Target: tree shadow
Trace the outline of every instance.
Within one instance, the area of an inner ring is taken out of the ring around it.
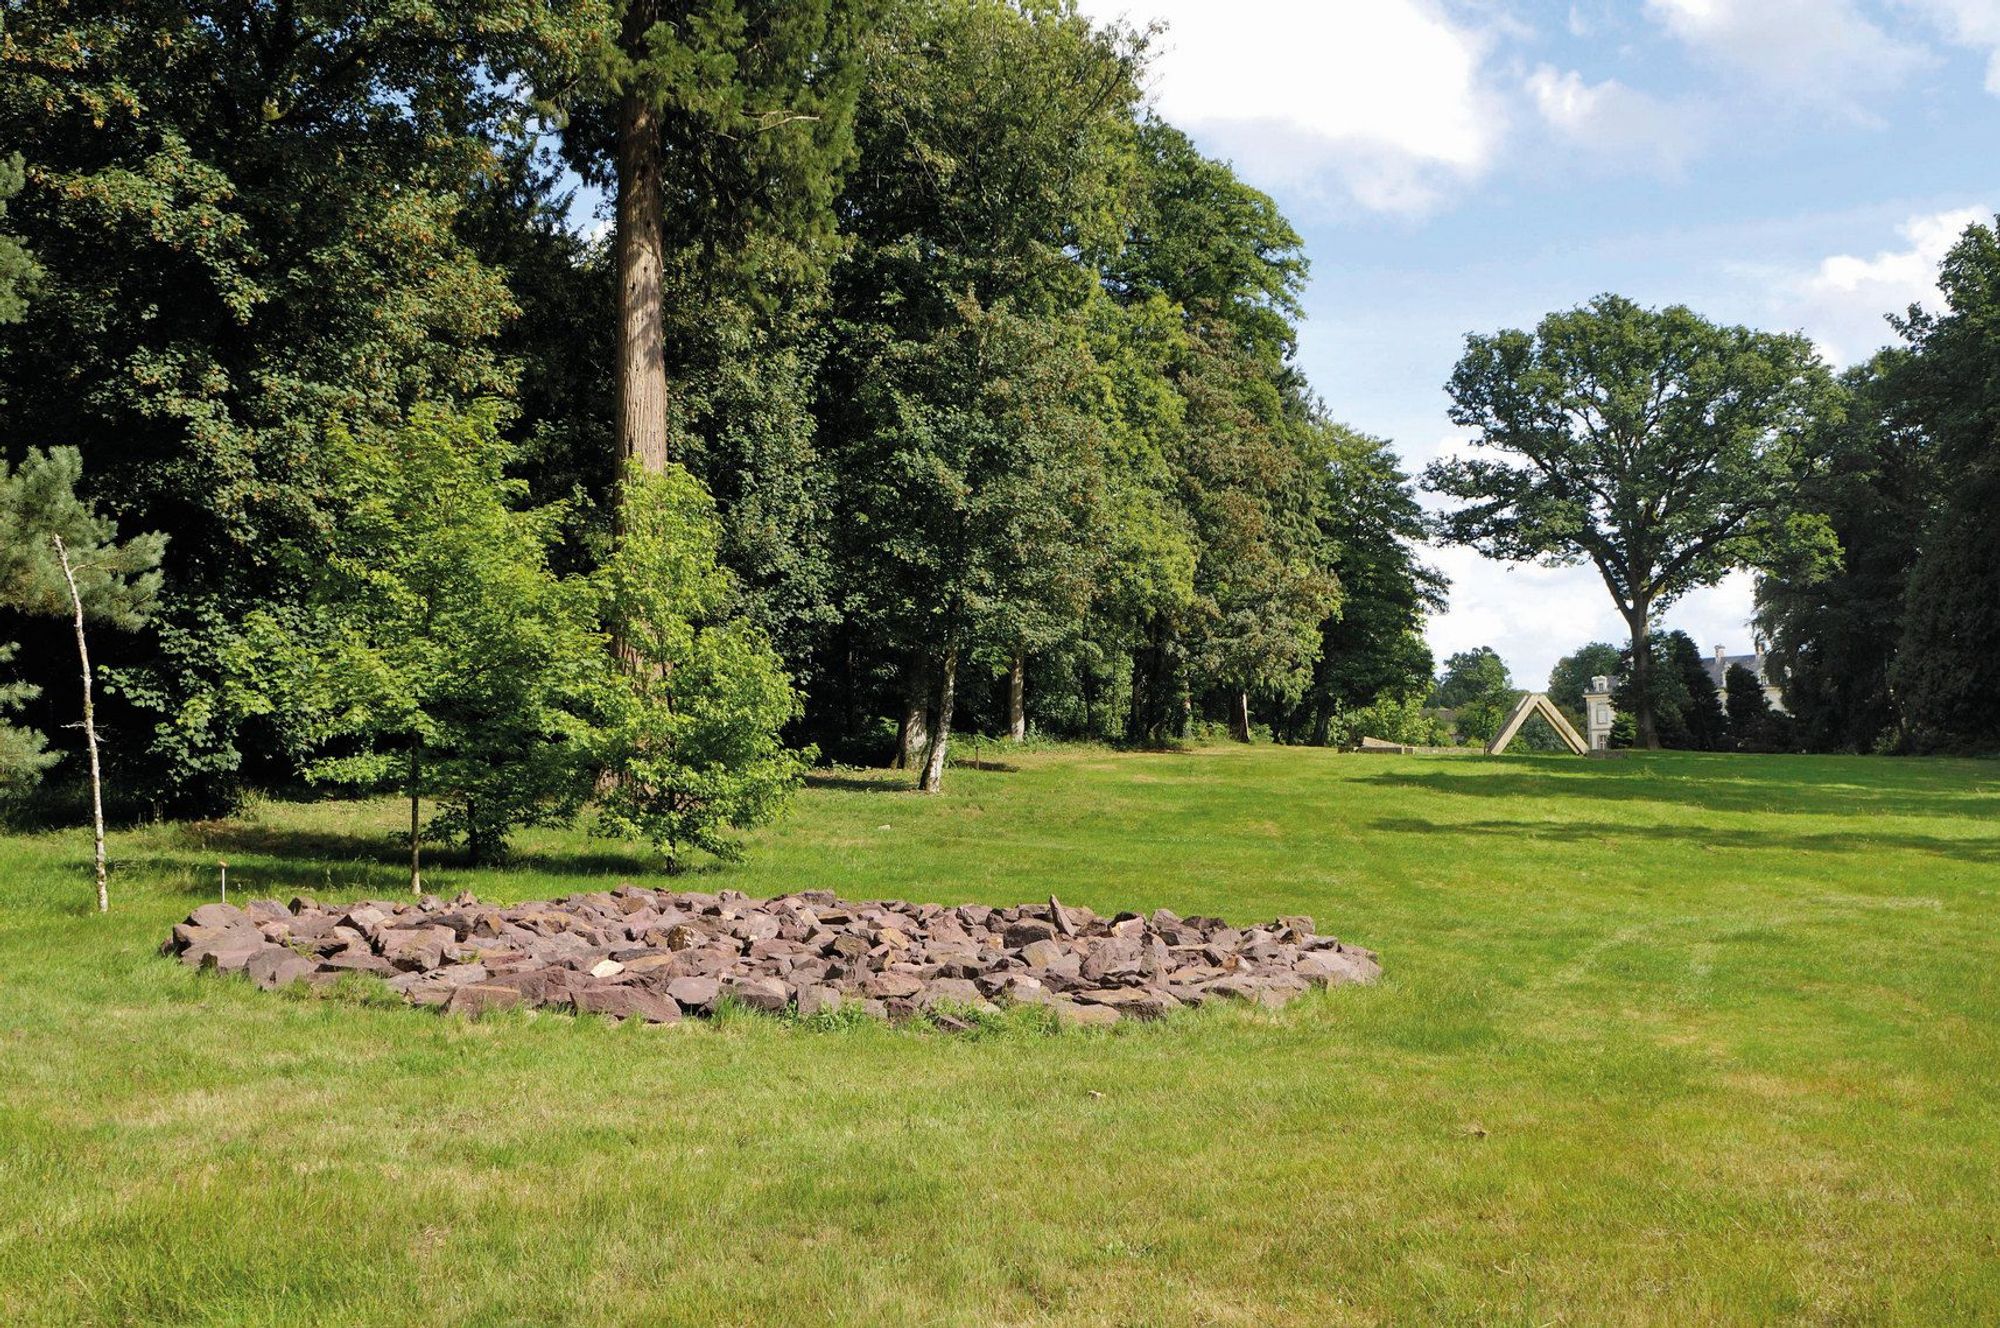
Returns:
[[[804,781],[807,787],[842,792],[879,794],[912,793],[916,791],[908,772],[895,771],[878,778],[860,775],[808,773]]]
[[[408,888],[408,845],[385,833],[296,828],[264,824],[210,821],[180,827],[176,840],[199,852],[214,852],[219,859],[260,859],[284,864],[286,870],[302,873],[306,884],[330,874],[350,880],[359,875]],[[453,871],[529,872],[586,877],[654,877],[667,875],[658,859],[624,850],[554,851],[518,846],[499,862],[475,863],[461,850],[425,847],[425,867]],[[163,865],[186,866],[183,858],[159,858],[150,860]]]
[[[1979,865],[2000,864],[2000,838],[1955,838],[1905,833],[1883,833],[1864,830],[1818,833],[1770,833],[1748,828],[1736,829],[1705,826],[1580,822],[1485,821],[1442,824],[1411,818],[1381,818],[1370,823],[1370,828],[1387,834],[1477,836],[1569,844],[1610,840],[1639,840],[1712,849],[1778,850],[1790,852],[1875,853],[1888,849],[1930,854]]]
[[[1741,757],[1705,754],[1695,758],[1679,756],[1668,766],[1640,758],[1616,763],[1581,762],[1569,757],[1534,759],[1532,770],[1512,758],[1504,771],[1485,763],[1421,770],[1381,770],[1362,781],[1380,786],[1464,797],[1510,800],[1589,800],[1675,804],[1725,812],[1870,818],[1883,816],[1945,818],[2000,816],[2000,783],[1965,762],[1948,767],[1900,763],[1890,758]],[[1828,764],[1833,760],[1869,763],[1865,771]]]

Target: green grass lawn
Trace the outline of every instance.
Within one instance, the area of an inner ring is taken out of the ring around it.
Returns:
[[[231,861],[232,895],[352,897],[400,888],[392,804],[267,805],[240,821],[118,833],[111,916],[91,914],[84,833],[0,839],[0,1320],[6,1323],[689,1324],[1990,1323],[2000,1319],[2000,768],[1990,763],[1669,755],[1626,759],[1374,757],[1260,747],[1143,755],[1053,751],[950,775],[945,796],[924,800],[870,774],[824,780],[737,866],[695,878],[760,894],[807,887],[950,902],[1037,900],[1256,919],[1297,911],[1382,954],[1384,983],[1309,996],[1282,1013],[1216,1009],[1111,1032],[954,1037],[881,1027],[814,1033],[757,1017],[655,1030],[540,1014],[469,1023],[397,1007],[276,995],[187,972],[154,952],[170,923],[214,895],[215,859]],[[641,858],[580,836],[536,833],[506,870],[435,867],[431,886],[512,901],[646,877]]]

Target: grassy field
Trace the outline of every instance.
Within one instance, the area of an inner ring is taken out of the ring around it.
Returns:
[[[1283,1013],[1207,1010],[1147,1028],[969,1039],[883,1027],[813,1033],[761,1018],[652,1030],[546,1015],[467,1023],[400,1008],[278,996],[186,972],[153,952],[171,922],[214,894],[214,860],[229,858],[233,894],[356,896],[399,888],[392,804],[267,805],[240,821],[119,833],[112,916],[88,913],[87,837],[77,833],[0,839],[0,1323],[858,1324],[1964,1323],[2000,1321],[2000,767],[1990,763],[1666,755],[1630,759],[1366,757],[1264,747],[1140,755],[1056,751],[952,773],[945,796],[926,801],[869,774],[824,779],[741,866],[698,877],[700,885],[998,903],[1037,899],[1259,919],[1295,911],[1382,953],[1384,984],[1311,996]],[[572,835],[533,834],[507,870],[435,869],[433,888],[515,900],[645,877],[641,859]]]

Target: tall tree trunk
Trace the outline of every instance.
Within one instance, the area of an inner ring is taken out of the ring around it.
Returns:
[[[64,540],[59,535],[52,537],[72,600],[75,636],[78,650],[82,682],[82,711],[90,775],[94,836],[94,863],[98,911],[108,913],[108,890],[104,820],[101,787],[101,770],[99,750],[94,724],[94,697],[93,676],[88,650],[83,606]]]
[[[918,771],[929,743],[929,717],[933,699],[928,681],[931,672],[919,662],[912,659],[906,670],[906,689],[904,711],[899,727],[897,753],[893,768]]]
[[[657,109],[637,90],[624,92],[618,106],[616,234],[618,282],[617,414],[616,426],[622,461],[636,460],[647,473],[664,472],[667,460],[667,386],[663,323],[663,150]],[[630,0],[621,40],[628,57],[643,58],[646,34],[657,20],[657,0]]]
[[[410,871],[410,890],[413,897],[421,894],[420,829],[420,743],[413,739],[409,755],[408,791],[410,807],[409,830]]]
[[[1023,652],[1017,650],[1012,657],[1009,676],[1008,693],[1009,735],[1012,741],[1018,743],[1025,741],[1024,677],[1025,663]]]
[[[1637,742],[1648,750],[1658,750],[1660,745],[1653,708],[1652,673],[1653,662],[1650,647],[1650,604],[1636,601],[1627,616],[1631,635],[1634,711]]]
[[[933,793],[940,791],[955,702],[955,684],[957,650],[951,649],[946,651],[939,665],[936,724],[930,734],[919,785],[920,792]]]
[[[1232,736],[1239,742],[1247,743],[1251,740],[1249,707],[1247,692],[1239,690],[1235,695],[1231,708],[1231,724]]]

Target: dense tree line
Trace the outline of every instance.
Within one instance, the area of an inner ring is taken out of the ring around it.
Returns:
[[[1940,270],[1941,310],[1914,308],[1896,321],[1905,343],[1845,375],[1849,405],[1822,464],[1803,481],[1804,502],[1828,515],[1841,557],[1778,565],[1759,582],[1759,622],[1784,677],[1786,700],[1806,744],[1828,750],[2000,750],[2000,491],[2000,228],[1975,224],[1950,251]]]
[[[618,832],[727,851],[717,824],[766,816],[809,753],[902,761],[935,788],[954,728],[1156,742],[1208,722],[1296,741],[1337,741],[1369,706],[1420,705],[1432,672],[1420,629],[1443,589],[1413,552],[1424,525],[1388,445],[1335,424],[1293,365],[1305,256],[1277,207],[1150,112],[1140,92],[1148,34],[1090,23],[1059,2],[990,0],[463,0],[409,8],[83,1],[0,7],[0,256],[0,458],[72,446],[86,493],[122,532],[163,537],[159,602],[147,620],[100,627],[101,709],[114,785],[164,811],[218,808],[246,787],[311,779],[408,792],[413,834],[498,852],[511,826],[592,806]],[[3,693],[20,768],[70,744],[60,623],[0,606],[0,639],[19,642]],[[609,230],[595,235],[577,199],[602,196]]]
[[[1536,328],[1470,336],[1449,386],[1454,421],[1474,431],[1473,453],[1432,463],[1425,485],[1455,503],[1438,521],[1443,536],[1501,559],[1594,567],[1628,626],[1618,702],[1641,746],[1846,750],[1991,750],[2000,745],[2000,447],[2000,241],[1993,227],[1973,225],[1944,260],[1939,282],[1945,308],[1891,317],[1905,344],[1836,379],[1804,336],[1716,325],[1679,306],[1653,311],[1611,294],[1543,319]],[[1759,573],[1757,631],[1770,644],[1768,671],[1783,687],[1787,710],[1773,715],[1754,674],[1727,680],[1721,704],[1691,640],[1655,633],[1661,613],[1683,595],[1746,567]],[[1559,704],[1574,704],[1577,668],[1561,679]]]

